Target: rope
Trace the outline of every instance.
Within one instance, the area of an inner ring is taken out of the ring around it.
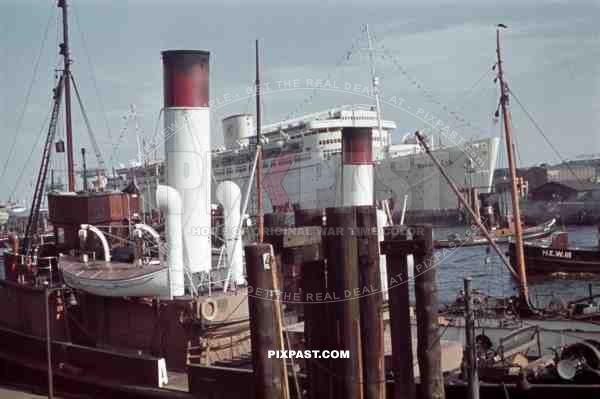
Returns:
[[[383,57],[388,59],[400,72],[403,75],[407,78],[410,83],[421,91],[424,96],[429,102],[438,105],[450,117],[464,126],[481,131],[485,130],[469,121],[459,113],[457,109],[452,110],[450,106],[439,100],[417,79],[413,75],[409,74],[406,68],[402,66],[395,55],[388,48],[381,44],[377,45],[384,53]]]
[[[38,134],[38,138],[34,146],[33,145],[25,163],[24,167],[21,168],[19,175],[12,190],[9,198],[13,198],[16,192],[20,185],[23,181],[23,177],[26,170],[27,170],[26,165],[30,165],[31,158],[38,148],[44,135],[45,128],[49,118],[52,112],[50,111],[47,115],[43,122],[42,126]]]
[[[80,35],[82,43],[82,46],[86,55],[94,88],[103,117],[106,128],[108,135],[109,143],[113,144],[112,143],[112,134],[109,123],[105,107],[99,90],[94,67],[83,31],[81,28],[81,24],[79,15],[78,10],[73,2],[72,7],[74,14],[78,31]]]
[[[513,97],[517,103],[521,108],[527,117],[547,143],[556,155],[565,165],[569,171],[575,178],[579,183],[583,184],[584,182],[577,176],[573,170],[565,160],[562,156],[558,150],[551,142],[540,126],[535,120],[531,114],[524,106],[514,92],[510,89],[508,89],[509,92]]]
[[[32,92],[33,87],[35,83],[44,48],[47,40],[50,28],[51,22],[53,19],[54,14],[52,12],[47,22],[43,38],[33,70],[32,74],[32,78],[28,87],[23,108],[17,120],[17,127],[5,161],[0,176],[0,181],[5,177],[9,162],[11,160],[23,123],[25,114],[28,107]],[[54,7],[53,3],[51,5],[51,11]]]
[[[362,31],[361,34],[353,39],[351,43],[350,49],[346,51],[342,57],[340,57],[334,66],[333,72],[330,72],[327,74],[326,81],[331,80],[336,77],[337,69],[350,60],[352,56],[359,48],[357,47],[362,37]],[[307,104],[311,103],[318,93],[319,91],[319,87],[315,87],[305,99],[293,110],[287,114],[283,120],[290,119],[299,114],[303,107]]]
[[[462,106],[457,107],[457,110],[462,110],[464,109],[466,105],[465,101],[467,97],[474,93],[474,89],[487,77],[492,73],[493,69],[494,68],[490,69],[486,69],[484,73],[475,81],[475,83],[470,86],[465,92],[460,94],[461,98],[460,97],[461,102]],[[459,100],[459,98],[456,98],[456,100]]]

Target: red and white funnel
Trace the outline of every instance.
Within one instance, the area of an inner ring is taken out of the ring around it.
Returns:
[[[341,184],[342,206],[372,206],[374,203],[374,169],[372,145],[372,128],[350,127],[342,128],[342,154],[341,177]]]
[[[210,206],[211,184],[210,122],[209,99],[209,52],[193,50],[171,50],[162,52],[164,89],[164,117],[167,184],[179,192],[182,203],[183,264],[192,272],[208,271],[211,267],[211,211]]]

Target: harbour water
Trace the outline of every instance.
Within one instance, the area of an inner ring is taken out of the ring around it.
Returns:
[[[451,252],[446,251],[437,265],[437,276],[439,301],[441,306],[452,303],[463,287],[463,278],[468,276],[472,277],[472,288],[480,291],[485,294],[497,297],[506,297],[518,294],[518,285],[494,251],[486,246],[471,246],[456,249]],[[591,282],[593,293],[600,293],[600,275],[562,275],[548,277],[528,276],[531,298],[535,306],[544,307],[553,299],[568,301],[586,296],[589,292],[589,286]],[[597,228],[593,226],[572,226],[567,228],[570,242],[582,246],[593,246],[597,244]],[[455,233],[462,235],[469,229],[464,226],[434,228],[434,239],[446,239],[448,234]],[[0,255],[0,278],[4,277],[4,264]],[[507,251],[507,245],[501,243],[500,248]]]
[[[463,278],[469,276],[473,278],[472,287],[492,296],[509,296],[517,294],[518,285],[494,251],[485,246],[472,246],[458,249],[446,256],[439,262],[437,278],[439,290],[439,297],[441,304],[452,302],[463,286]],[[577,275],[573,276],[561,276],[543,277],[529,276],[530,293],[533,304],[539,307],[544,307],[554,298],[560,300],[568,301],[588,295],[590,282],[594,293],[600,293],[600,275]],[[597,228],[593,226],[567,227],[570,242],[582,246],[597,246]],[[455,233],[463,234],[468,229],[462,226],[447,228],[434,228],[434,238],[439,239],[445,239],[449,233]],[[500,245],[501,249],[508,251],[507,245]]]

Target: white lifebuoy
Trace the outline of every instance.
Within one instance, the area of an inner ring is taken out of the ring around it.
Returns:
[[[201,305],[201,310],[200,308],[202,318],[206,320],[211,321],[215,319],[217,315],[218,311],[217,310],[217,303],[214,299],[210,298],[207,298]]]

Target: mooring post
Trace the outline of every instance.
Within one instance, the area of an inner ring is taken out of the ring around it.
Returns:
[[[412,226],[414,240],[418,243],[420,248],[414,253],[415,290],[418,346],[417,352],[420,374],[420,397],[424,399],[441,399],[445,398],[444,383],[441,365],[441,350],[438,319],[436,279],[436,262],[433,255],[433,230],[430,224]]]
[[[327,291],[325,263],[323,259],[316,260],[303,258],[301,269],[301,284],[304,320],[304,333],[307,350],[320,350],[329,349],[328,340],[330,336],[327,332],[333,331],[335,325],[331,321],[332,317],[328,316],[329,304],[325,301],[324,296]],[[308,379],[308,399],[332,398],[332,376],[324,370],[331,370],[329,359],[306,359]],[[315,226],[323,227],[323,209],[298,209],[295,213],[295,226],[301,231],[310,234],[309,230],[303,228]],[[315,245],[317,251],[322,256],[324,246],[320,243]]]
[[[379,262],[380,258],[379,239],[377,224],[377,208],[370,206],[356,207],[357,215],[357,223],[359,230],[358,240],[360,298],[360,319],[363,354],[363,391],[365,399],[385,399],[385,369],[383,315],[383,297]]]
[[[334,387],[334,397],[348,399],[362,399],[362,351],[360,331],[360,307],[359,300],[360,292],[358,266],[358,253],[356,231],[357,224],[356,211],[355,207],[343,207],[341,208],[327,208],[326,213],[328,234],[325,235],[328,267],[328,283],[333,292],[333,301],[335,329],[329,333],[334,335],[336,343],[335,347],[331,348],[349,352],[349,358],[343,359],[336,359],[331,362],[333,371],[336,375]]]
[[[474,315],[473,315],[471,291],[471,278],[464,278],[464,291],[465,313],[465,331],[466,341],[465,354],[469,399],[479,399],[479,382],[476,355],[475,338],[474,334],[475,330]]]
[[[407,242],[406,230],[402,229],[398,226],[391,226],[384,229],[384,240],[381,245],[382,253],[386,255],[390,328],[392,351],[392,370],[394,378],[394,399],[416,399],[416,389],[414,373],[414,364],[412,344],[408,268],[407,256],[410,252],[402,244]]]
[[[273,355],[284,348],[281,328],[279,303],[277,299],[275,290],[278,284],[273,278],[274,274],[272,268],[276,267],[271,244],[255,243],[245,247],[245,254],[248,284],[248,301],[250,316],[252,359],[254,373],[255,399],[263,399],[280,398],[289,399],[289,392],[285,360]]]

